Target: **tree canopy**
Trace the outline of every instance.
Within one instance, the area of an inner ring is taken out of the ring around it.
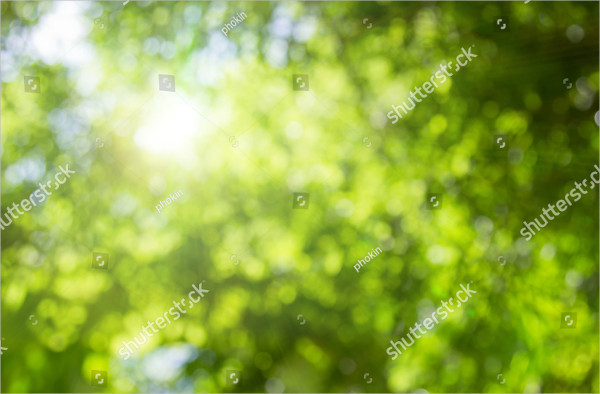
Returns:
[[[599,262],[598,188],[591,189],[527,241],[521,232],[524,221],[531,222],[593,172],[598,159],[599,2],[196,2],[192,1],[22,2],[1,2],[2,41],[1,76],[2,216],[26,198],[37,205],[17,216],[1,233],[2,392],[580,392],[599,392]],[[477,293],[393,360],[385,350],[469,283]],[[200,285],[210,291],[178,318],[156,332],[125,361],[118,350]],[[477,56],[392,124],[389,113],[469,47]],[[67,164],[74,173],[55,188],[55,178]],[[354,266],[377,247],[383,251],[358,270]],[[44,202],[34,194],[47,182],[51,183]]]

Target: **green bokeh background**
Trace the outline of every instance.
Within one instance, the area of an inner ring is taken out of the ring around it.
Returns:
[[[67,162],[77,173],[46,200],[2,232],[2,329],[1,392],[280,392],[599,392],[598,195],[595,188],[528,242],[518,234],[524,220],[530,221],[590,174],[598,160],[598,2],[185,2],[2,2],[2,212],[27,197]],[[469,281],[478,294],[393,362],[384,349]],[[117,354],[123,340],[131,340],[145,322],[159,317],[203,279],[210,292],[195,308],[156,335],[125,362]],[[477,57],[393,126],[386,117],[391,105],[403,102],[412,88],[428,80],[434,71],[472,44]],[[93,251],[110,253],[109,270],[91,269]],[[108,387],[101,390],[90,385],[91,370],[108,371]],[[357,273],[352,266],[376,246],[384,252]],[[158,74],[175,75],[176,92],[158,91]],[[292,90],[292,74],[309,74],[310,92]],[[40,77],[41,94],[23,92],[23,76]],[[224,37],[220,28],[242,10],[249,16]],[[291,209],[294,192],[310,193],[309,209]],[[430,211],[425,203],[428,193],[443,193],[443,208]],[[185,195],[159,213],[153,207],[179,189]],[[577,327],[561,330],[561,313],[577,312]],[[495,134],[509,135],[509,153],[494,150]],[[227,386],[226,371],[241,370],[242,382],[236,387]],[[44,39],[42,32],[61,30],[65,40]],[[498,29],[496,19],[509,20],[507,32]]]

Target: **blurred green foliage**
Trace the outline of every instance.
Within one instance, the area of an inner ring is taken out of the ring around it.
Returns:
[[[598,392],[598,197],[596,188],[527,242],[518,234],[524,220],[530,221],[591,173],[598,158],[598,2],[578,2],[160,2],[2,2],[2,212],[28,196],[67,162],[77,173],[44,203],[23,215],[2,233],[2,346],[1,392],[93,392],[91,370],[108,370],[108,392],[278,392],[417,392]],[[385,352],[390,340],[399,340],[414,323],[471,280],[477,295],[393,362]],[[478,57],[393,126],[384,115],[444,63],[472,44]],[[197,306],[144,344],[132,359],[123,362],[117,352],[123,340],[131,340],[146,322],[164,313],[203,279],[210,292]],[[108,271],[90,268],[93,251],[111,254]],[[357,273],[352,266],[376,246],[385,252]],[[292,74],[309,74],[310,92],[292,91]],[[310,192],[309,210],[292,209],[293,192]],[[176,92],[158,91],[158,74],[175,75]],[[429,211],[424,200],[429,192],[443,193],[443,208]],[[23,92],[24,76],[41,78],[41,94]],[[494,151],[494,134],[510,136],[510,153]],[[560,329],[561,312],[577,312],[577,328]],[[242,10],[249,16],[225,36],[219,30]],[[179,189],[185,195],[159,213],[153,207]],[[234,387],[226,385],[226,370],[242,370],[242,383]],[[509,20],[508,31],[498,30],[497,19]]]

